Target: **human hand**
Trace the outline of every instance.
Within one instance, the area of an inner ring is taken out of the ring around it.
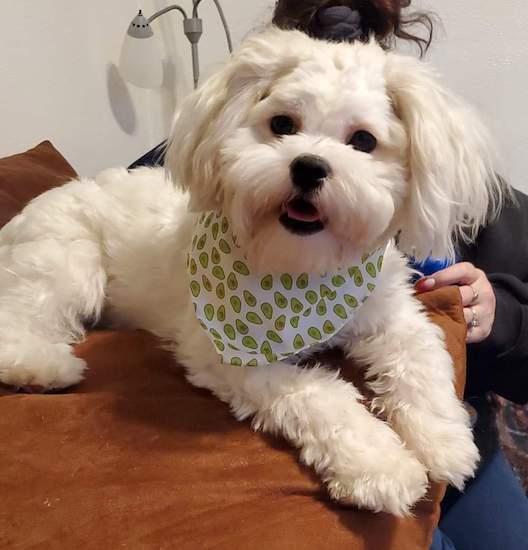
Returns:
[[[462,299],[465,320],[468,326],[467,343],[476,343],[481,342],[487,338],[491,332],[495,317],[496,305],[496,297],[492,286],[484,272],[468,262],[453,265],[436,273],[432,276],[423,278],[416,283],[415,288],[418,294],[449,285],[458,285]]]

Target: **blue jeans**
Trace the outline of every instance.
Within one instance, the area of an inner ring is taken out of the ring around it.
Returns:
[[[469,483],[464,493],[458,493],[451,501],[451,506],[442,516],[438,529],[435,533],[431,550],[528,550],[528,499],[521,485],[501,451],[496,450],[481,468],[473,481]]]

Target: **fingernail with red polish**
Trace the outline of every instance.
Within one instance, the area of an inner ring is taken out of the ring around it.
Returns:
[[[434,288],[435,286],[435,279],[433,278],[426,278],[421,281],[420,280],[420,284],[421,288],[428,290],[430,290]]]

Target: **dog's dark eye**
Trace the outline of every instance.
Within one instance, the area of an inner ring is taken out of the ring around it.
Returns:
[[[377,145],[377,141],[376,137],[369,132],[364,130],[360,130],[355,132],[349,140],[348,145],[354,146],[354,149],[367,153],[370,153],[376,149]]]
[[[287,135],[291,135],[296,134],[297,131],[296,126],[294,121],[291,117],[283,115],[279,115],[273,117],[270,122],[270,128],[273,133],[278,136]]]

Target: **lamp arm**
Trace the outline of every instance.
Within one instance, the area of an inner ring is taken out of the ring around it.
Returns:
[[[177,5],[172,5],[162,9],[155,13],[150,17],[147,20],[149,24],[156,19],[161,16],[170,11],[177,10],[181,12],[184,18],[184,19],[188,19],[187,13],[185,11],[181,6]]]
[[[230,30],[222,8],[219,0],[213,0],[219,14],[226,36],[229,52],[232,54],[233,48]],[[193,0],[193,17],[198,17],[198,7],[202,0]]]

